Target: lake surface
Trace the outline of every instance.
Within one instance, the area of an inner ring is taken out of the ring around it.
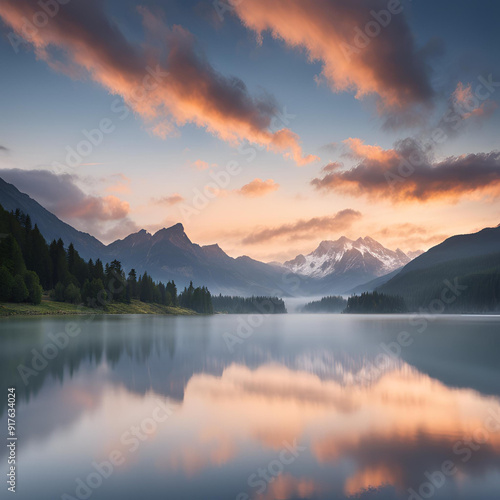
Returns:
[[[121,316],[86,318],[14,319],[0,321],[1,425],[3,437],[7,427],[7,387],[16,387],[17,396],[17,499],[187,499],[191,500],[300,499],[381,499],[498,500],[500,489],[500,317],[437,317],[431,321],[402,316],[289,315],[277,316],[228,316],[200,317]],[[0,455],[2,474],[7,470],[7,449],[3,445]],[[10,498],[3,480],[0,498]]]

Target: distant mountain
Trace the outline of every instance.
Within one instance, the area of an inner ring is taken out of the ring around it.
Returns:
[[[451,312],[491,312],[500,310],[500,227],[484,229],[473,234],[455,236],[432,248],[406,265],[400,272],[386,283],[376,289],[384,293],[403,296],[411,307],[428,309],[432,306]]]
[[[61,238],[67,246],[71,241],[78,250],[82,257],[87,260],[90,258],[95,259],[99,257],[102,259],[105,253],[106,246],[90,234],[79,231],[59,219],[53,214],[44,208],[37,202],[26,194],[22,193],[13,185],[6,182],[0,178],[0,204],[5,210],[10,211],[19,209],[25,213],[30,215],[33,225],[36,224],[44,237],[49,243],[53,240]]]
[[[293,260],[283,264],[275,263],[266,264],[244,256],[236,258],[229,257],[218,245],[201,246],[190,241],[181,223],[161,230],[152,235],[144,229],[106,246],[89,234],[78,231],[60,220],[27,195],[22,193],[14,186],[0,179],[0,204],[9,211],[19,208],[30,216],[47,241],[62,238],[66,246],[73,243],[83,258],[102,259],[106,263],[114,259],[120,260],[125,269],[135,268],[138,273],[146,271],[156,280],[166,281],[174,279],[180,288],[188,284],[191,279],[195,285],[206,285],[212,292],[230,295],[264,295],[297,296],[338,294],[378,277],[385,275],[409,262],[410,258],[400,250],[392,251],[370,238],[360,238],[355,241],[344,238],[334,241],[323,241],[315,251],[306,256],[300,255]]]
[[[229,256],[217,245],[202,246],[192,243],[184,231],[182,224],[177,224],[169,228],[164,228],[153,235],[143,230],[116,241],[107,246],[92,236],[77,230],[59,219],[27,195],[22,193],[14,186],[0,179],[0,204],[8,211],[19,209],[31,217],[33,224],[37,224],[40,231],[48,242],[61,238],[67,247],[72,242],[83,258],[101,258],[105,263],[117,258],[127,270],[134,268],[140,273],[146,271],[156,280],[166,281],[174,279],[179,287],[185,287],[191,279],[197,285],[205,285],[214,293],[249,295],[277,295],[286,296],[294,294],[293,284],[290,280],[290,272],[286,269],[265,264],[245,256],[234,259]]]
[[[422,250],[417,250],[415,251],[410,251],[406,252],[406,255],[412,260],[416,258],[425,252]]]
[[[299,254],[295,259],[285,262],[284,266],[296,273],[317,278],[323,278],[332,274],[342,274],[355,269],[362,269],[375,276],[381,276],[405,265],[412,259],[399,249],[393,251],[388,249],[370,237],[360,238],[354,241],[344,237],[334,241],[322,241],[315,251],[305,256]]]
[[[335,241],[322,241],[314,251],[307,255],[299,255],[294,259],[286,262],[282,265],[294,273],[314,279],[310,284],[314,293],[343,293],[349,289],[389,273],[407,264],[412,259],[399,249],[395,251],[386,248],[380,243],[369,237],[353,240],[343,237]]]
[[[184,231],[183,225],[179,223],[169,228],[165,228],[152,235],[144,230],[112,243],[107,248],[107,257],[119,259],[126,268],[134,267],[138,272],[146,271],[156,279],[165,280],[172,279],[183,286],[192,280],[198,284],[204,284],[214,293],[251,295],[255,294],[292,295],[294,290],[285,277],[288,271],[252,259],[246,256],[235,258],[230,257],[217,245],[201,246],[192,242]]]

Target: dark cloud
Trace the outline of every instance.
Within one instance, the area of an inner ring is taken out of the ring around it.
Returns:
[[[423,151],[415,141],[408,139],[398,142],[394,149],[384,150],[377,146],[364,145],[359,139],[350,139],[350,146],[359,162],[356,166],[348,170],[339,170],[327,171],[326,175],[313,179],[310,183],[318,190],[336,192],[356,196],[366,196],[370,198],[386,198],[394,202],[413,201],[424,201],[445,198],[456,200],[472,193],[495,195],[500,194],[500,151],[449,157],[441,161],[433,160],[429,151]]]
[[[301,238],[314,232],[314,234],[327,232],[332,233],[345,231],[351,227],[353,223],[360,219],[363,215],[359,212],[351,209],[345,209],[332,216],[317,217],[307,220],[300,220],[291,224],[285,224],[277,227],[264,229],[254,232],[243,239],[243,244],[255,244],[270,240],[279,237],[286,237]]]
[[[387,0],[317,0],[313,3],[300,0],[254,0],[235,3],[234,9],[244,24],[261,36],[263,32],[268,31],[291,47],[301,47],[305,49],[311,61],[319,60],[323,64],[322,76],[335,91],[354,91],[358,99],[374,93],[379,98],[378,107],[381,113],[403,113],[417,104],[429,104],[434,94],[428,77],[429,70],[424,58],[429,52],[435,55],[437,48],[432,46],[421,52],[416,49],[414,38],[405,17],[403,3],[389,14]]]
[[[10,149],[2,145],[0,145],[0,151],[6,152],[10,151],[8,150]]]
[[[126,231],[135,227],[128,217],[130,208],[128,203],[113,195],[103,196],[87,195],[75,184],[79,177],[69,174],[57,175],[49,171],[43,170],[0,169],[0,177],[6,181],[13,184],[22,192],[26,193],[37,201],[45,208],[63,220],[75,226],[77,229],[87,231],[97,237],[103,237],[109,232],[113,233],[118,232],[122,235]],[[120,227],[115,230],[117,223]]]
[[[212,67],[192,34],[180,26],[167,27],[158,13],[153,13],[144,7],[137,8],[143,20],[146,42],[134,44],[125,37],[119,27],[107,17],[100,0],[73,1],[61,6],[58,14],[50,19],[47,25],[35,32],[26,30],[26,20],[32,19],[34,14],[41,9],[37,0],[4,0],[0,5],[0,18],[18,34],[32,44],[38,57],[56,69],[79,79],[87,75],[114,94],[122,96],[126,103],[146,121],[152,132],[162,137],[175,132],[175,127],[191,123],[204,128],[225,141],[236,143],[248,140],[291,158],[300,165],[315,161],[317,157],[303,156],[298,137],[288,129],[272,130],[273,120],[278,111],[276,101],[269,95],[252,96],[243,81],[235,77],[223,75]]]
[[[455,89],[449,98],[447,108],[437,124],[436,128],[444,138],[454,137],[467,130],[467,125],[472,123],[477,126],[478,123],[489,118],[494,113],[498,106],[497,102],[487,98],[485,100],[482,94],[477,92],[478,86],[473,90],[471,83],[465,84],[459,81]]]
[[[341,169],[343,166],[344,165],[340,162],[331,162],[323,167],[321,171],[325,173],[327,173],[335,171]]]

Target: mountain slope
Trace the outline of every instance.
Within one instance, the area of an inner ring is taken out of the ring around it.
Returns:
[[[400,273],[405,274],[411,271],[428,268],[435,265],[458,259],[463,259],[491,254],[500,251],[500,227],[486,228],[476,233],[461,235],[457,235],[449,238],[440,244],[433,247],[406,265]]]
[[[365,292],[371,292],[380,287],[397,275],[398,275],[402,268],[398,268],[390,273],[376,278],[346,291],[345,294],[348,295],[354,294],[358,295]]]
[[[455,236],[438,245],[408,264],[393,278],[376,289],[384,293],[403,296],[411,308],[429,308],[432,304],[445,311],[476,312],[485,312],[498,311],[500,307],[500,227],[488,228],[473,234]]]
[[[197,285],[205,285],[214,293],[249,295],[255,294],[264,295],[275,294],[285,296],[293,294],[294,290],[287,275],[291,274],[286,268],[279,268],[256,261],[248,257],[231,258],[217,245],[202,246],[192,243],[184,231],[182,224],[177,224],[169,228],[164,228],[153,235],[143,230],[116,241],[107,246],[92,236],[77,230],[59,219],[26,194],[22,193],[14,186],[0,179],[0,204],[8,211],[19,209],[29,215],[47,241],[61,238],[67,247],[71,242],[85,260],[99,258],[105,262],[117,259],[121,261],[125,269],[135,268],[138,273],[146,271],[156,280],[166,281],[174,279],[180,288],[188,285],[191,280]]]
[[[185,233],[182,224],[177,224],[169,228],[165,228],[152,235],[144,230],[112,243],[107,248],[107,257],[119,259],[128,270],[133,267],[140,273],[147,271],[154,279],[163,280],[174,279],[179,286],[186,286],[191,279],[197,285],[204,284],[214,293],[249,295],[256,294],[268,294],[289,295],[293,293],[292,287],[288,285],[285,276],[289,271],[256,261],[246,256],[235,259],[229,256],[217,245],[201,246],[192,242]]]
[[[33,225],[37,224],[41,233],[50,244],[51,240],[62,238],[66,246],[73,243],[83,258],[88,259],[90,258],[95,259],[99,257],[102,259],[105,254],[106,248],[104,244],[89,234],[77,230],[60,220],[53,214],[44,208],[37,202],[26,194],[22,193],[13,185],[6,182],[0,178],[0,204],[5,210],[10,211],[19,209],[25,213],[30,215]]]

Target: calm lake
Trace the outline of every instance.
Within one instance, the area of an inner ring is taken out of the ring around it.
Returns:
[[[500,317],[443,316],[429,319],[396,316],[296,315],[265,316],[219,316],[207,317],[115,316],[88,318],[11,319],[1,321],[0,356],[1,385],[0,420],[4,444],[7,432],[7,388],[17,388],[17,493],[13,498],[34,500],[77,499],[267,500],[304,499],[393,499],[498,500],[500,489]],[[7,470],[8,449],[3,444],[1,454],[2,474]],[[9,498],[4,479],[0,498]]]

